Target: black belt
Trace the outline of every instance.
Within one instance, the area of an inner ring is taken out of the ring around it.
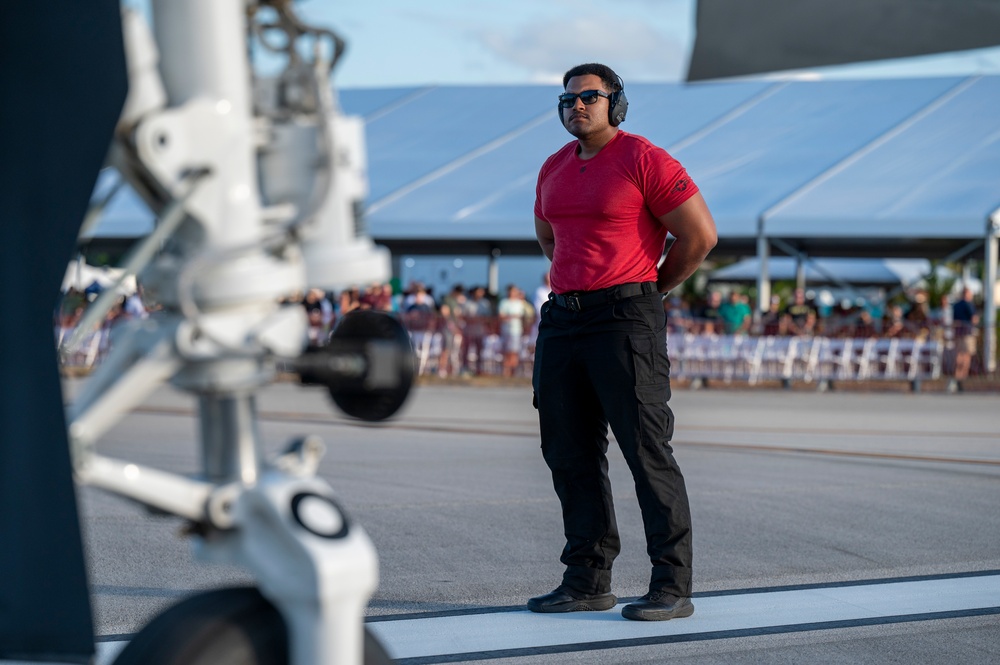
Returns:
[[[593,291],[586,291],[570,292],[562,294],[550,293],[549,300],[559,306],[572,311],[581,311],[595,307],[610,304],[628,298],[640,295],[653,293],[657,291],[655,282],[644,282],[640,283],[628,283]]]

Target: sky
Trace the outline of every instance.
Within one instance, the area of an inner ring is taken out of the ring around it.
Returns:
[[[429,0],[421,3],[403,0],[375,0],[347,2],[328,0],[307,0],[296,5],[303,18],[331,26],[348,41],[348,51],[334,78],[344,88],[429,84],[499,84],[559,81],[564,70],[581,61],[605,61],[633,80],[677,80],[684,72],[694,21],[694,0],[618,0],[611,2],[552,0]]]
[[[468,85],[558,82],[566,69],[581,62],[594,61],[609,63],[627,82],[666,82],[683,80],[694,39],[695,0],[426,0],[422,3],[409,0],[303,0],[294,6],[305,20],[333,28],[349,43],[347,53],[335,72],[335,84],[341,88],[386,87],[443,84]],[[825,77],[947,75],[1000,72],[1000,47],[954,54],[922,57],[871,65],[850,65],[797,74],[803,77]]]
[[[347,41],[347,52],[334,73],[334,84],[341,88],[404,87],[434,85],[497,85],[559,82],[565,69],[582,62],[596,61],[608,64],[628,82],[671,82],[683,80],[694,41],[696,0],[444,0],[303,0],[294,3],[295,10],[305,22],[331,28]],[[986,74],[1000,74],[1000,47],[864,65],[848,65],[794,74],[801,78],[881,77]],[[139,8],[149,17],[149,0],[122,0],[125,5]]]

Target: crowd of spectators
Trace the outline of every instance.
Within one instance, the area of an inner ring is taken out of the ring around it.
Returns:
[[[953,303],[949,295],[940,295],[935,306],[931,306],[927,293],[922,291],[901,295],[886,306],[877,302],[858,300],[844,301],[835,307],[823,308],[807,298],[805,290],[797,289],[784,301],[775,295],[769,311],[755,318],[748,295],[733,289],[726,295],[714,289],[693,304],[679,297],[670,297],[664,301],[671,332],[690,332],[698,334],[748,334],[785,336],[792,335],[863,338],[876,337],[886,338],[901,337],[927,338],[937,336],[940,340],[952,329],[978,322],[970,289],[964,289],[962,297]]]
[[[670,297],[664,301],[671,332],[683,332],[707,335],[750,334],[776,336],[817,336],[860,339],[910,338],[925,341],[931,340],[941,343],[947,352],[949,374],[959,381],[968,376],[977,353],[979,317],[970,288],[963,288],[960,297],[954,299],[948,294],[939,294],[933,304],[927,292],[920,290],[902,293],[887,304],[863,300],[846,300],[826,311],[808,298],[804,289],[796,289],[786,301],[776,296],[772,298],[770,310],[755,318],[747,295],[733,289],[724,297],[720,291],[711,291],[693,306],[679,297]]]
[[[508,285],[502,297],[492,296],[484,285],[467,287],[458,283],[443,296],[436,296],[424,283],[414,281],[403,289],[395,289],[389,284],[371,286],[364,290],[349,289],[337,294],[311,288],[301,300],[309,319],[309,345],[325,344],[338,319],[356,309],[368,309],[386,312],[398,317],[409,332],[418,352],[433,345],[436,366],[429,369],[443,377],[465,374],[479,375],[487,372],[484,362],[490,340],[494,340],[502,357],[501,374],[509,376],[524,372],[523,359],[531,350],[537,313],[535,306],[527,301],[525,291],[514,285]]]
[[[511,377],[529,372],[540,309],[549,291],[545,278],[531,298],[516,285],[508,285],[500,295],[489,293],[484,285],[467,287],[458,283],[441,297],[419,281],[403,287],[387,283],[332,292],[314,288],[291,300],[305,307],[309,324],[308,345],[325,345],[338,320],[356,309],[383,311],[399,318],[410,334],[417,350],[434,348],[431,364],[422,371],[447,376],[499,373]],[[923,290],[904,294],[884,305],[865,301],[846,301],[833,308],[822,308],[798,288],[784,298],[774,296],[769,312],[756,316],[748,295],[736,289],[726,292],[711,290],[694,302],[673,295],[663,300],[670,332],[704,335],[755,335],[933,339],[953,350],[954,376],[967,377],[977,352],[978,314],[969,288],[953,301],[948,295],[939,295],[933,304]],[[92,363],[104,353],[109,329],[120,321],[148,316],[150,307],[140,292],[118,298],[101,327],[85,345],[86,363]],[[69,289],[54,312],[57,343],[62,343],[76,327],[87,306],[101,291],[94,286],[85,290]],[[487,368],[483,363],[492,358],[494,362]]]

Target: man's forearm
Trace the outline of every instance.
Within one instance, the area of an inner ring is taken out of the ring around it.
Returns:
[[[547,241],[543,239],[539,239],[539,243],[543,253],[550,261],[553,259],[555,241]]]
[[[674,210],[659,218],[660,223],[667,229],[674,238],[665,258],[658,271],[657,287],[661,293],[665,293],[680,285],[696,271],[718,240],[715,224],[704,200],[700,193],[696,193]]]
[[[554,254],[555,236],[550,224],[540,218],[536,215],[534,219],[535,232],[536,236],[544,255],[551,261]]]
[[[715,244],[700,243],[676,237],[658,270],[657,288],[660,293],[666,293],[678,286],[691,276],[699,267]]]

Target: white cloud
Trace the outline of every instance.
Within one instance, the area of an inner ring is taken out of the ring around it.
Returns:
[[[482,45],[500,57],[525,69],[535,78],[559,77],[568,68],[584,62],[601,62],[613,68],[627,80],[679,80],[686,65],[686,50],[677,39],[663,35],[641,20],[598,16],[582,16],[570,19],[537,21],[506,30],[497,29],[480,31],[478,36]]]

